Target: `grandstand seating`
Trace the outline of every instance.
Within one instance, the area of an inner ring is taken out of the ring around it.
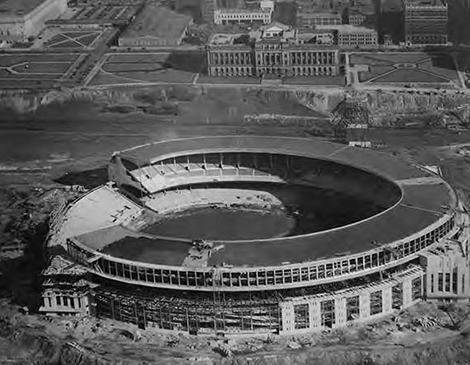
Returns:
[[[141,167],[133,172],[134,176],[152,193],[176,185],[204,182],[205,176],[210,182],[215,178],[226,181],[235,180],[250,180],[289,181],[296,184],[310,185],[347,192],[352,195],[360,195],[384,206],[389,206],[395,202],[400,193],[398,187],[381,178],[350,166],[338,164],[334,162],[307,158],[263,153],[229,153],[214,153],[180,156],[163,160],[151,165]]]

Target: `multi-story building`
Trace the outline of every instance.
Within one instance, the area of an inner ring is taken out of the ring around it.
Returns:
[[[358,27],[347,24],[349,25],[326,26],[318,26],[317,29],[327,29],[334,30],[337,36],[337,43],[340,47],[371,46],[377,46],[378,42],[378,35],[376,30],[364,27]]]
[[[211,39],[207,48],[208,70],[208,74],[212,76],[254,76],[254,53],[250,38],[247,34],[215,34]]]
[[[225,8],[218,9],[214,11],[214,23],[219,25],[222,24],[238,23],[247,22],[262,22],[263,24],[267,24],[271,23],[272,19],[272,15],[274,11],[274,2],[269,0],[260,2],[259,7],[251,8],[231,8],[223,9]]]
[[[367,17],[363,14],[358,12],[350,12],[348,15],[348,24],[356,26],[359,26],[363,24]]]
[[[364,1],[357,1],[353,3],[353,6],[348,7],[346,12],[348,21],[348,24],[358,26],[363,25],[366,21],[368,22],[375,18],[375,9],[373,4],[366,0]]]
[[[448,9],[447,4],[440,0],[426,0],[414,1],[408,0],[405,4],[405,39],[408,44],[423,45],[446,44],[448,40],[447,35]]]
[[[5,0],[0,3],[0,42],[5,41],[9,43],[18,42],[26,42],[30,37],[35,37],[44,29],[46,21],[57,18],[67,9],[67,0],[33,0],[29,1]]]
[[[312,28],[318,25],[338,25],[342,24],[342,19],[339,13],[316,12],[314,11],[299,11],[297,15],[297,27],[302,28]]]
[[[339,74],[339,52],[334,43],[334,36],[332,32],[325,30],[315,31],[303,33],[279,23],[275,23],[258,31],[242,35],[214,35],[207,48],[208,56],[208,71],[210,76],[253,76],[262,77],[266,75],[283,76],[334,76]]]

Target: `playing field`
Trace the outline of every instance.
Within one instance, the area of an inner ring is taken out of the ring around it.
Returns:
[[[393,84],[402,83],[425,84],[446,84],[459,87],[458,75],[452,57],[446,54],[416,53],[395,52],[393,53],[355,53],[350,56],[350,61],[351,69],[357,71],[358,81],[363,84]]]

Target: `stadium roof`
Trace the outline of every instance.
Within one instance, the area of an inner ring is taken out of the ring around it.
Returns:
[[[395,205],[383,212],[359,222],[329,230],[304,235],[251,241],[226,241],[214,242],[214,246],[223,245],[218,249],[213,251],[207,266],[231,265],[235,267],[252,267],[280,265],[287,262],[291,263],[313,261],[359,253],[375,249],[379,246],[402,240],[419,232],[448,218],[456,202],[455,194],[449,185],[441,178],[392,156],[374,151],[318,140],[284,137],[236,136],[188,138],[147,144],[117,153],[123,157],[156,162],[163,159],[180,155],[217,151],[268,152],[301,156],[328,160],[363,169],[392,180],[402,188],[403,196]],[[77,237],[78,241],[92,249],[106,251],[108,244],[129,243],[139,249],[126,255],[125,250],[118,250],[120,258],[155,264],[177,266],[182,264],[188,244],[178,240],[167,237],[151,237],[143,233],[137,235],[122,227],[102,229],[112,224],[99,224],[94,233],[91,229],[85,236]],[[139,254],[144,245],[151,246],[151,254]],[[90,203],[85,195],[83,199],[83,207],[90,211]],[[95,204],[107,204],[97,200],[97,194],[89,195]],[[78,202],[72,209],[76,215],[82,202]],[[105,212],[102,208],[96,210]],[[116,210],[107,208],[111,212]]]

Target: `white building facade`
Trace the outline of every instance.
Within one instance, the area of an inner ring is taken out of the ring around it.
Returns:
[[[235,23],[241,23],[262,22],[263,24],[267,24],[271,23],[272,19],[272,15],[274,11],[274,1],[262,1],[259,8],[251,9],[218,9],[214,11],[214,23],[218,25],[224,24]]]

